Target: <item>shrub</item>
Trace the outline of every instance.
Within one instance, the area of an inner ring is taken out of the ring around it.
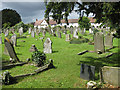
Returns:
[[[45,62],[46,58],[46,56],[43,52],[37,51],[35,51],[34,53],[33,51],[32,58],[31,58],[33,62],[34,60],[35,65],[38,66],[43,66]]]

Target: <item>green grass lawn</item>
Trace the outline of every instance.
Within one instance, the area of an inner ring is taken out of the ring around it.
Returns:
[[[51,37],[50,38],[53,43],[52,44],[53,53],[51,54],[46,54],[47,58],[47,60],[51,58],[54,62],[55,69],[50,69],[48,70],[33,76],[29,76],[18,80],[17,83],[10,85],[3,85],[3,88],[85,88],[85,85],[87,81],[80,78],[80,67],[81,63],[96,66],[96,72],[95,77],[96,75],[96,80],[94,81],[98,82],[99,81],[98,74],[99,68],[103,66],[119,66],[118,61],[118,57],[120,57],[116,54],[112,56],[109,58],[104,58],[104,57],[112,52],[118,53],[118,48],[111,49],[110,52],[99,55],[95,53],[86,53],[82,55],[78,55],[76,54],[85,50],[89,50],[93,51],[94,50],[94,46],[92,45],[88,45],[88,43],[76,44],[70,44],[70,43],[65,41],[65,36],[66,35],[62,34],[62,38],[55,37],[51,36],[47,33],[45,38],[44,41],[45,41],[47,37]],[[43,51],[43,42],[38,38],[43,36],[42,35],[41,33],[39,36],[35,36],[35,38],[31,37],[32,36],[27,34],[29,33],[27,32],[23,34],[26,36],[30,36],[27,38],[19,38],[17,41],[17,47],[15,47],[15,50],[20,61],[26,61],[27,58],[31,58],[31,56],[32,52],[29,52],[29,50],[32,44],[36,44],[35,45],[39,51]],[[13,68],[9,69],[9,71],[11,74],[13,76],[30,73],[34,72],[37,68],[29,64],[28,64],[21,66],[17,66]],[[2,60],[5,61],[9,60],[10,57],[6,55],[2,54]],[[118,39],[116,38],[114,38],[114,46],[118,46]],[[92,35],[86,35],[85,38],[91,39],[93,38]],[[4,50],[4,43],[3,41],[2,48],[2,53]],[[2,38],[4,41],[4,34],[2,34]],[[25,42],[21,42],[21,40],[25,40]],[[18,34],[17,32],[17,36],[19,36]],[[108,48],[107,46],[106,50]]]

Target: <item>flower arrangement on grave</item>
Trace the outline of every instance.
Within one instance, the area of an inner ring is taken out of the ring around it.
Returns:
[[[35,65],[35,66],[40,67],[38,66],[43,66],[45,64],[46,60],[46,56],[43,52],[37,51],[33,52],[33,53],[31,58]]]

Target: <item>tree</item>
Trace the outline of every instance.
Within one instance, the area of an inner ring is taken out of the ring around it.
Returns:
[[[0,12],[2,12],[2,26],[3,28],[3,24],[8,23],[10,23],[10,27],[11,27],[20,22],[21,21],[21,17],[20,16],[15,10],[9,9],[4,9]]]
[[[118,2],[81,2],[83,3],[77,2],[58,2],[58,4],[55,3],[57,2],[45,2],[46,4],[46,8],[45,17],[47,16],[48,19],[50,13],[54,14],[52,15],[54,19],[57,20],[62,19],[60,18],[59,13],[60,12],[63,13],[61,12],[65,11],[63,12],[67,14],[63,14],[62,13],[62,17],[65,16],[66,16],[66,19],[65,19],[67,23],[67,18],[70,12],[71,13],[74,9],[74,7],[78,7],[77,8],[75,11],[79,14],[80,19],[80,21],[85,13],[87,16],[91,13],[93,13],[95,15],[94,19],[95,17],[97,21],[95,22],[101,23],[99,22],[104,23],[105,23],[111,27],[112,28],[116,29],[117,32],[120,32],[120,23],[119,25],[120,19],[120,9],[119,7],[120,3]],[[57,5],[59,5],[59,3],[61,7],[58,8]],[[55,16],[57,15],[59,16],[59,18],[54,17]],[[119,34],[120,36],[120,33],[118,33]],[[56,8],[57,6],[57,10]],[[56,11],[60,11],[58,12]]]
[[[89,21],[88,17],[84,17],[86,16],[82,17],[82,19],[78,21],[78,23],[81,29],[85,28],[88,29],[89,29],[90,25],[90,19]]]

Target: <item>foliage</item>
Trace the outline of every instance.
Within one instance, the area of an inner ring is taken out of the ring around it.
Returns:
[[[9,22],[3,24],[3,29],[8,28],[10,28],[11,23]]]
[[[9,9],[4,9],[0,12],[2,12],[2,26],[3,28],[3,24],[8,23],[10,23],[10,26],[13,26],[21,21],[21,17],[20,16],[15,10]]]
[[[37,66],[41,66],[44,65],[46,59],[46,55],[42,52],[38,51],[37,51],[33,52],[33,53],[31,58],[33,62],[34,61],[36,65],[37,63]]]
[[[82,17],[82,19],[78,21],[78,23],[81,29],[85,28],[88,29],[89,29],[90,25],[90,19],[89,21],[88,17],[84,17],[86,16]]]

